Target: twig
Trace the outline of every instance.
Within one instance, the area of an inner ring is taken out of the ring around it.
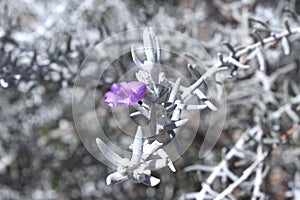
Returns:
[[[195,83],[190,86],[187,90],[183,91],[182,98],[183,100],[188,99],[189,95],[204,82],[207,78],[220,71],[226,70],[228,68],[222,66],[231,64],[236,65],[234,66],[245,68],[246,66],[241,63],[237,61],[233,58],[233,54],[225,58],[222,58],[222,60],[217,61],[214,65],[205,72],[202,77],[198,79]],[[241,57],[241,56],[250,52],[264,45],[273,43],[294,34],[300,33],[300,27],[295,27],[297,28],[293,28],[289,29],[277,34],[273,34],[273,35],[264,39],[263,38],[261,42],[257,42],[251,45],[249,45],[237,51],[235,51],[234,56],[237,58]],[[237,66],[237,62],[239,63],[238,66]]]
[[[224,167],[226,167],[228,159],[229,160],[242,149],[243,149],[244,144],[249,140],[249,138],[253,137],[257,132],[262,131],[259,126],[255,126],[250,130],[245,133],[236,143],[234,147],[229,151],[221,162],[215,167],[214,167],[212,172],[208,178],[207,178],[206,182],[202,183],[202,188],[201,190],[196,196],[197,199],[203,199],[206,194],[209,191],[207,190],[211,190],[210,186],[213,182],[217,176],[219,176],[220,173]]]
[[[264,152],[262,156],[261,156],[254,162],[243,172],[242,176],[233,183],[229,185],[226,189],[215,198],[215,200],[221,200],[223,199],[229,194],[239,185],[249,177],[260,163],[267,157],[268,153],[269,152]]]

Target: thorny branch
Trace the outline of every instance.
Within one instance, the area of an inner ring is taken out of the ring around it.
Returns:
[[[219,54],[219,59],[204,75],[211,73],[216,74],[216,81],[220,82],[217,69],[226,66],[235,66],[231,74],[239,68],[246,69],[251,66],[245,65],[249,60],[253,59],[253,54],[257,57],[261,72],[257,70],[256,75],[261,77],[259,78],[263,84],[263,92],[270,96],[269,100],[262,100],[262,103],[258,104],[257,113],[265,113],[270,116],[267,120],[277,120],[285,113],[290,119],[294,125],[285,134],[281,136],[278,143],[273,141],[273,147],[266,149],[265,138],[262,129],[263,124],[259,123],[253,128],[244,132],[241,137],[220,162],[217,166],[213,167],[202,165],[195,165],[185,168],[185,172],[197,170],[200,174],[210,172],[210,175],[201,183],[202,189],[198,192],[194,192],[183,195],[181,199],[231,199],[235,199],[231,193],[238,187],[244,188],[243,183],[255,172],[254,178],[249,186],[252,191],[251,199],[265,199],[265,194],[261,191],[261,186],[266,172],[263,170],[268,168],[264,161],[273,149],[277,148],[277,144],[282,144],[290,136],[294,133],[299,132],[299,118],[295,111],[290,107],[299,104],[299,95],[290,98],[284,105],[273,112],[269,113],[264,103],[270,102],[270,98],[275,104],[274,92],[270,89],[277,78],[282,74],[290,72],[296,68],[293,64],[279,69],[269,76],[265,75],[265,62],[260,47],[268,48],[268,45],[273,45],[281,41],[281,44],[285,55],[290,55],[290,48],[288,38],[292,35],[300,34],[300,27],[291,28],[287,21],[285,24],[286,29],[280,33],[271,33],[271,36],[262,39],[259,34],[258,42],[243,47],[239,47],[237,50],[228,43],[225,43],[231,53],[228,57],[224,58],[223,54]],[[234,157],[245,158],[248,151],[253,152],[252,155],[256,155],[251,165],[244,169],[241,175],[232,174],[230,170],[228,172],[228,161]],[[213,183],[216,181],[217,177],[225,177],[232,181],[226,188],[220,191],[216,191],[213,187]],[[203,78],[194,83],[185,94],[186,97],[202,84],[205,78]],[[263,117],[259,114],[253,118],[257,121],[264,121]],[[245,136],[252,138],[256,142],[247,144],[249,141]],[[256,152],[247,148],[250,147],[256,149]],[[254,134],[249,136],[249,132]],[[241,96],[237,98],[243,98]],[[271,127],[271,133],[273,127]]]

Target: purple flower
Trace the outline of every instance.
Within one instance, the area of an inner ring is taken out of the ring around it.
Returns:
[[[120,106],[128,107],[136,103],[142,99],[145,95],[147,89],[145,84],[142,82],[127,82],[129,83],[123,82],[119,82],[121,83],[115,83],[111,86],[110,91],[106,92],[104,96],[104,99],[107,104],[111,107],[115,107]]]

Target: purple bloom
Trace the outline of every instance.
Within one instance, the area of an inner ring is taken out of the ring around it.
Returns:
[[[127,82],[129,83],[123,82],[119,82],[121,83],[115,83],[111,86],[110,91],[106,92],[104,96],[104,99],[107,104],[111,107],[115,107],[120,106],[128,107],[136,103],[142,99],[145,95],[147,89],[145,84],[142,82]]]

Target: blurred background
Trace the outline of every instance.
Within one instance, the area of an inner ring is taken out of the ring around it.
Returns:
[[[222,41],[229,41],[233,46],[246,45],[254,41],[250,38],[252,25],[247,21],[250,16],[265,22],[275,30],[280,30],[284,22],[283,9],[287,6],[292,9],[293,13],[300,14],[300,1],[273,1],[245,0],[241,1],[227,0],[172,0],[161,1],[115,0],[87,0],[83,1],[69,0],[62,1],[54,0],[0,0],[0,199],[110,199],[176,199],[181,195],[188,192],[199,191],[201,184],[195,173],[183,173],[183,167],[198,163],[216,164],[221,156],[220,150],[224,147],[230,148],[243,129],[253,123],[251,106],[243,106],[241,110],[235,104],[229,105],[228,120],[225,124],[224,132],[215,148],[208,157],[200,160],[197,155],[204,136],[205,125],[201,128],[193,144],[183,156],[174,163],[178,171],[174,174],[166,168],[153,174],[161,179],[161,183],[155,188],[148,187],[128,181],[118,185],[106,186],[105,178],[111,170],[95,159],[84,147],[79,138],[74,125],[72,113],[72,89],[76,75],[82,63],[90,51],[99,43],[114,34],[135,28],[150,26],[162,27],[181,32],[199,41],[212,58],[217,57],[217,52],[229,53],[227,48],[221,45]],[[265,178],[273,183],[265,185],[264,191],[272,199],[285,199],[284,193],[290,191],[294,183],[294,174],[299,168],[300,151],[298,147],[299,140],[296,135],[288,145],[282,146],[273,157],[269,158],[271,169],[270,176]],[[270,53],[266,54],[268,73],[274,72],[276,67],[296,63],[299,69],[299,55],[300,49],[298,36],[291,45],[291,54],[284,56],[280,48],[273,48]],[[293,79],[299,86],[299,70],[284,75],[275,85],[278,89],[285,79]],[[107,78],[97,84],[97,89],[102,92],[107,91],[114,79]],[[121,69],[130,62],[130,56],[115,61]],[[250,70],[241,74],[241,80],[249,78],[254,72]],[[290,121],[283,121],[281,127],[289,127]],[[235,87],[235,82],[228,85],[228,91]],[[280,160],[284,152],[285,161]],[[236,119],[243,119],[241,123]],[[234,96],[230,100],[235,100]]]

